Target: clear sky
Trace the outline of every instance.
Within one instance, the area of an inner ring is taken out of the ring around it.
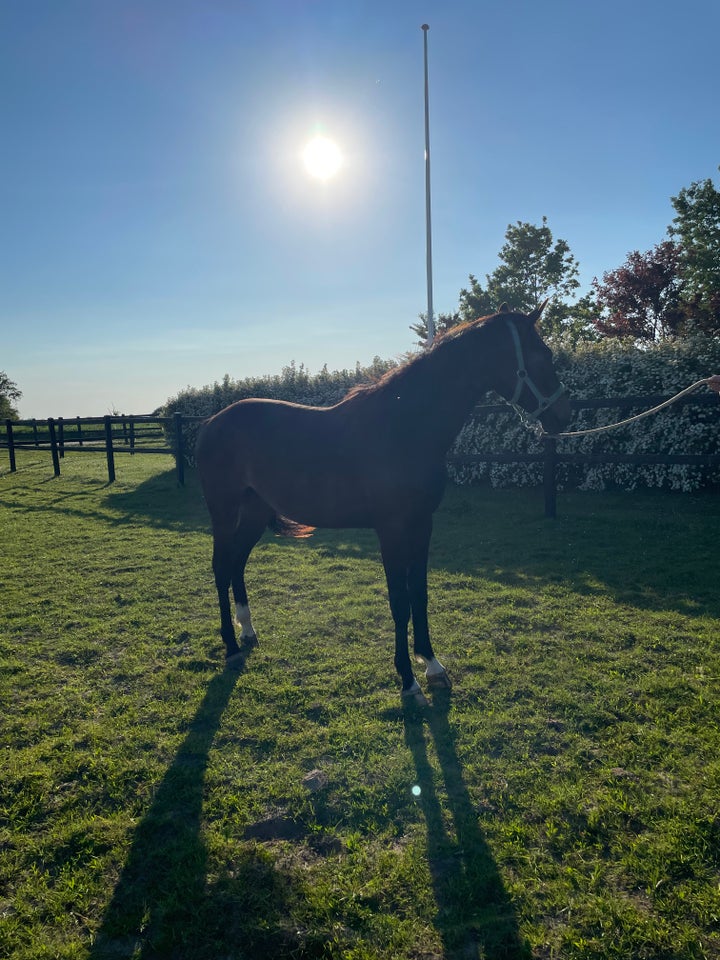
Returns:
[[[713,0],[256,0],[4,0],[0,5],[0,368],[22,389],[21,417],[147,413],[187,385],[200,386],[222,378],[277,373],[293,359],[315,372],[398,355],[414,345],[409,326],[426,305],[422,22],[429,23],[431,139],[435,309],[452,311],[470,272],[482,278],[495,269],[507,224],[519,220],[539,224],[544,214],[555,237],[567,240],[580,265],[583,288],[635,249],[646,250],[662,240],[673,215],[670,197],[695,180],[716,179],[720,155],[720,3]],[[302,148],[318,131],[336,141],[344,157],[340,172],[324,182],[309,177],[301,161]]]

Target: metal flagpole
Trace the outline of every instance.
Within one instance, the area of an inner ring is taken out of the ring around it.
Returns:
[[[427,285],[427,335],[426,346],[430,346],[434,340],[435,332],[435,325],[433,307],[432,251],[431,209],[430,170],[429,104],[428,65],[428,42],[427,35],[429,28],[429,24],[423,24],[421,28],[424,35],[424,108],[425,130],[425,181],[426,203],[426,263]]]

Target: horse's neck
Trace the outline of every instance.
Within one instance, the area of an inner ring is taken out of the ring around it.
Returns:
[[[473,351],[464,351],[461,343],[447,344],[451,348],[444,357],[445,348],[437,350],[438,372],[434,379],[434,395],[431,399],[432,407],[429,418],[439,446],[445,450],[449,448],[480,398],[490,389],[489,372],[485,363],[473,362]]]
[[[475,350],[466,350],[466,345],[458,340],[442,344],[426,356],[418,359],[407,371],[403,382],[398,381],[396,390],[401,411],[409,432],[413,435],[421,433],[428,448],[439,454],[447,451],[478,401],[491,387],[487,361],[474,358]]]

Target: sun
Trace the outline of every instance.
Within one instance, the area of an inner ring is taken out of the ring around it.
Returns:
[[[343,160],[341,152],[337,144],[332,139],[318,135],[308,142],[302,152],[302,160],[307,173],[314,178],[325,181],[336,175],[341,168]]]

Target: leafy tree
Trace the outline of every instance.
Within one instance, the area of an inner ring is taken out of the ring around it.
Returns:
[[[715,187],[711,178],[693,183],[671,199],[676,215],[669,229],[670,234],[677,239],[679,246],[678,268],[682,281],[686,312],[702,330],[712,333],[720,333],[720,193]]]
[[[441,313],[435,316],[435,326],[436,336],[444,333],[452,327],[458,325],[461,321],[460,315],[457,311],[453,313]],[[427,325],[427,313],[423,313],[419,315],[418,322],[409,327],[418,336],[420,344],[426,344],[428,332]]]
[[[443,332],[453,326],[496,312],[502,303],[508,303],[511,309],[529,312],[546,299],[551,301],[543,314],[541,325],[544,332],[569,334],[572,341],[592,338],[587,307],[584,300],[573,305],[566,302],[578,288],[578,265],[565,239],[555,241],[545,218],[540,226],[519,221],[508,226],[505,235],[505,243],[499,254],[500,264],[492,274],[487,274],[485,288],[473,274],[469,275],[470,287],[461,289],[458,312],[439,314],[436,320],[437,332]],[[426,314],[421,314],[418,322],[410,327],[424,343],[427,336]]]
[[[501,303],[506,302],[513,309],[529,312],[547,298],[550,302],[543,315],[541,325],[546,333],[559,332],[572,321],[573,309],[567,301],[579,287],[578,274],[579,268],[566,240],[555,240],[545,218],[540,226],[519,221],[508,226],[505,236],[506,241],[499,254],[500,264],[492,274],[486,275],[486,288],[482,287],[475,276],[470,276],[470,287],[460,291],[460,315],[464,321],[496,311]]]
[[[14,382],[12,382],[4,371],[0,371],[0,421],[8,419],[17,420],[19,417],[18,411],[13,404],[21,398],[22,393]]]
[[[679,245],[671,241],[664,241],[646,253],[632,251],[621,266],[604,274],[601,283],[595,278],[592,284],[599,310],[594,322],[596,328],[601,334],[611,337],[629,337],[636,340],[653,341],[664,339],[682,332],[687,317],[683,303],[683,288],[679,273],[681,250]]]

